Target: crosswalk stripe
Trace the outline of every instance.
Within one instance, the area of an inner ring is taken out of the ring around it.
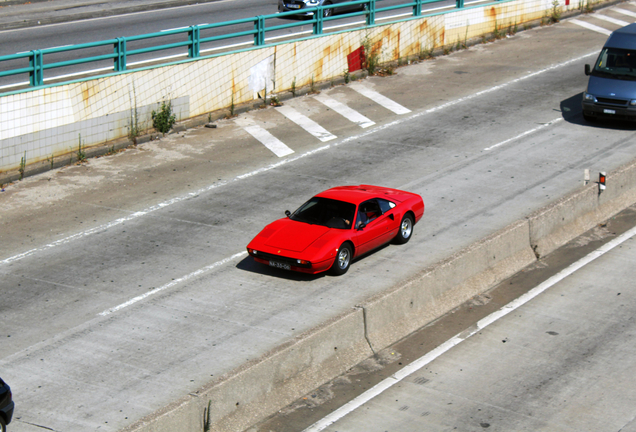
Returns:
[[[609,35],[613,32],[611,31],[603,28],[586,22],[575,19],[572,19],[567,22],[569,22],[575,24],[588,29],[594,31],[607,35]]]
[[[248,118],[240,118],[236,119],[237,126],[238,125],[273,152],[276,156],[281,157],[294,153],[294,151],[263,128],[253,123]]]
[[[388,109],[393,112],[399,115],[404,114],[410,113],[412,111],[394,101],[371,89],[358,83],[354,83],[349,86],[351,88],[360,94],[372,100]]]
[[[631,11],[620,8],[612,8],[612,11],[628,16],[636,18],[636,13],[635,13]]]
[[[279,112],[292,121],[323,142],[335,139],[337,137],[309,118],[288,106],[281,106],[276,108]]]
[[[375,123],[360,113],[356,111],[344,104],[328,96],[323,94],[315,95],[315,99],[349,120],[354,123],[358,124],[361,128],[366,128],[374,125]]]
[[[595,14],[591,15],[591,17],[603,20],[617,25],[624,26],[625,26],[631,23],[613,18],[610,17],[602,14]]]

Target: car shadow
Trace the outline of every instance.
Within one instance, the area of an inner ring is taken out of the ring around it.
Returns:
[[[599,118],[592,121],[585,120],[583,116],[581,102],[583,94],[582,92],[560,102],[560,109],[563,119],[569,123],[589,127],[603,129],[624,130],[628,131],[632,130],[636,130],[636,122],[632,122],[624,120],[614,120],[610,118]]]
[[[331,275],[328,271],[313,275],[299,272],[289,271],[268,266],[264,264],[256,262],[251,256],[247,256],[237,263],[236,268],[240,270],[272,277],[283,278],[289,280],[301,282],[311,282],[324,277],[342,277]],[[381,251],[395,243],[390,242],[382,246],[381,246],[374,250],[355,258],[351,263],[353,267],[358,262]],[[349,270],[351,271],[351,266]]]

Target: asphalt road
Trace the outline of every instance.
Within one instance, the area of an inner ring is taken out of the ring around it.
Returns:
[[[325,127],[338,138],[324,144],[272,108],[242,115],[285,142],[295,153],[280,159],[245,131],[234,118],[219,123],[217,129],[194,129],[111,156],[23,180],[0,192],[0,298],[1,375],[13,388],[17,406],[12,431],[41,430],[41,426],[60,431],[118,430],[243,363],[410,276],[463,247],[579,187],[584,169],[609,171],[633,159],[636,147],[632,125],[586,125],[580,114],[580,94],[585,87],[583,64],[592,62],[607,36],[567,22],[527,31],[507,39],[402,68],[393,77],[372,77],[357,84],[370,88],[412,110],[399,116],[377,101],[362,96],[349,85],[322,91],[366,115],[377,124],[363,130],[309,96],[285,102]],[[339,184],[383,184],[422,194],[428,209],[407,246],[390,246],[356,262],[344,278],[296,276],[257,265],[245,256],[244,246],[266,223],[297,207],[314,193]],[[586,15],[581,18],[609,28],[617,26]]]

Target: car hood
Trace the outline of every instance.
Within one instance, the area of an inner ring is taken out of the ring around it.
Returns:
[[[587,92],[595,96],[607,97],[625,99],[636,99],[636,81],[613,79],[595,76],[590,76]]]
[[[272,223],[263,229],[257,237],[258,241],[268,247],[297,252],[302,252],[317,240],[333,229],[323,226],[294,221],[288,218],[283,218]]]

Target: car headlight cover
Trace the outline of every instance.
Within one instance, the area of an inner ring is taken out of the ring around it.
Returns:
[[[585,91],[583,96],[584,100],[592,102],[597,102],[596,97],[593,95],[586,92]]]
[[[632,106],[636,106],[636,99],[631,99],[629,105]]]

